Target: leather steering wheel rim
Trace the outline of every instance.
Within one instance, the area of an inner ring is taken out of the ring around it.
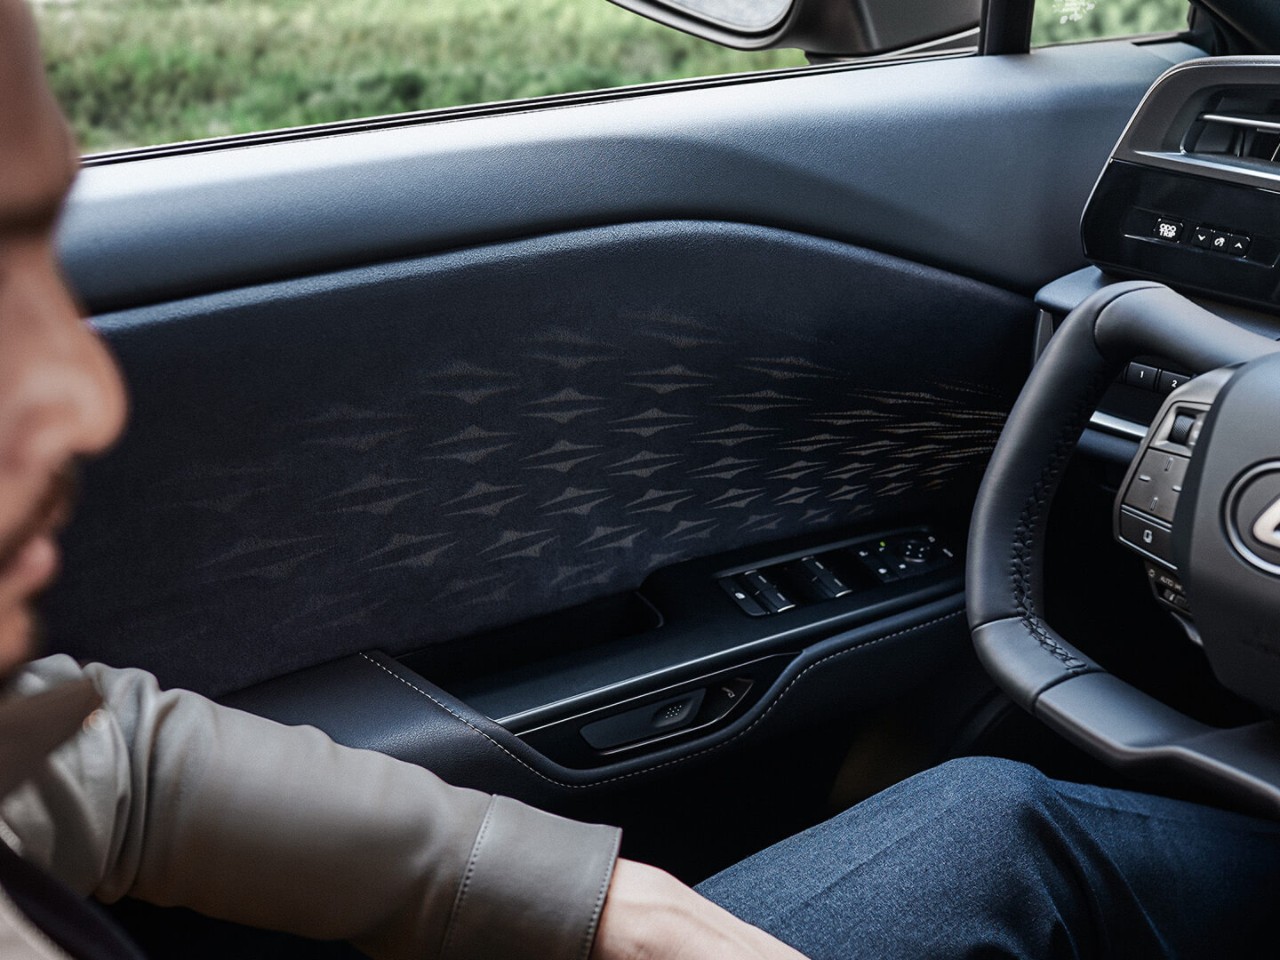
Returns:
[[[969,624],[978,658],[997,684],[1017,703],[1075,744],[1114,767],[1141,775],[1197,782],[1231,805],[1280,817],[1280,736],[1271,722],[1227,730],[1209,727],[1180,713],[1112,675],[1061,637],[1043,618],[1045,532],[1050,504],[1081,433],[1106,388],[1133,356],[1158,355],[1194,373],[1242,363],[1279,350],[1280,344],[1220,319],[1158,283],[1128,282],[1105,287],[1080,304],[1059,327],[1028,379],[1005,424],[977,496],[968,546],[966,590]]]

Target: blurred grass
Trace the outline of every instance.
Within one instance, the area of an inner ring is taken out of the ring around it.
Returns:
[[[1188,0],[1036,0],[1032,39],[1033,46],[1098,38],[1184,30],[1187,24]]]
[[[602,0],[76,0],[35,6],[51,82],[86,151],[159,143],[453,105],[502,100],[671,79],[805,64],[804,56],[795,50],[749,54],[728,50],[648,21]]]
[[[740,53],[673,31],[600,0],[33,0],[52,85],[87,152],[464,104],[805,64],[798,50]],[[1178,27],[1185,19],[1186,0],[1039,0],[1035,40],[1040,43]]]

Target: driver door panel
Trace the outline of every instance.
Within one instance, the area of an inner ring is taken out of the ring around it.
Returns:
[[[61,236],[69,274],[120,358],[135,401],[126,440],[89,471],[86,500],[66,544],[68,573],[46,605],[56,647],[82,657],[145,667],[174,683],[447,769],[469,784],[542,798],[546,780],[571,781],[482,714],[424,685],[475,683],[508,667],[592,654],[591,629],[543,633],[535,657],[490,641],[497,630],[641,589],[648,578],[686,562],[770,555],[919,523],[946,525],[959,543],[981,471],[1030,361],[1034,311],[1028,292],[1080,263],[1075,220],[1094,175],[1141,92],[1186,46],[1157,52],[1120,42],[1017,58],[954,59],[715,84],[681,93],[620,95],[600,102],[90,167],[75,194]],[[825,692],[795,714],[797,728],[823,723],[938,674],[965,644],[958,585],[864,626],[778,641],[791,660],[736,723],[745,731],[791,691],[820,680]],[[449,736],[409,732],[339,677],[353,660],[376,661],[447,706]],[[840,700],[849,675],[810,672],[817,662],[858,665],[867,699]],[[607,642],[637,647],[671,636],[670,607],[651,627]],[[478,734],[499,749],[494,764],[470,764],[464,745]],[[500,772],[514,757],[537,774],[523,787]],[[723,623],[748,622],[721,593]],[[935,650],[881,639],[937,637]],[[626,771],[662,767],[659,753]]]

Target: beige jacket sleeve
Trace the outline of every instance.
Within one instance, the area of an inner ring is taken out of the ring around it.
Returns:
[[[555,817],[509,799],[450,786],[423,769],[378,754],[340,747],[312,727],[288,727],[221,706],[187,691],[162,691],[148,672],[79,664],[64,655],[34,662],[18,680],[19,691],[30,693],[86,675],[99,687],[105,701],[79,734],[51,754],[41,773],[0,803],[0,820],[27,859],[43,866],[75,889],[110,903],[126,895],[161,905],[182,905],[214,917],[324,939],[347,939],[375,958],[586,960],[617,854],[618,830]]]

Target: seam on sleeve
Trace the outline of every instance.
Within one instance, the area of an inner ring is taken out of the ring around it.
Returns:
[[[593,946],[607,892],[610,885],[620,847],[621,837],[621,831],[615,831],[614,838],[608,863],[609,867],[602,878],[600,887],[594,903],[591,919],[584,933],[583,942],[578,955],[579,960],[587,960]]]
[[[491,797],[487,806],[484,818],[478,831],[469,856],[468,863],[459,887],[447,924],[447,931],[441,952],[441,958],[448,958],[461,913],[475,870],[480,851],[494,815],[497,798]]]

